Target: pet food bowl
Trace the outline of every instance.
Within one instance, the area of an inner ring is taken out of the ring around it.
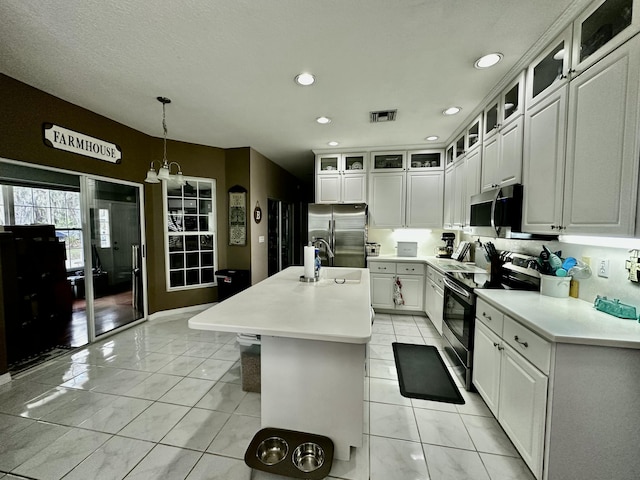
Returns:
[[[266,465],[274,465],[282,461],[287,456],[288,450],[288,444],[283,438],[277,437],[269,437],[261,442],[257,447],[256,454],[259,460]]]
[[[324,461],[324,450],[318,444],[311,442],[307,442],[300,445],[293,451],[292,458],[293,464],[301,471],[306,473],[315,471],[323,465]]]

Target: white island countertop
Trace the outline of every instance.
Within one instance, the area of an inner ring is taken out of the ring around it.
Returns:
[[[556,298],[542,295],[537,292],[508,290],[479,289],[475,291],[481,299],[485,300],[547,340],[554,342],[598,346],[640,349],[640,324],[637,320],[621,319],[599,311],[589,302],[573,298]]]
[[[321,268],[321,281],[313,283],[300,283],[299,278],[304,272],[301,266],[288,268],[192,317],[189,321],[190,328],[313,340],[360,344],[366,343],[371,339],[370,286],[368,269],[325,267]]]

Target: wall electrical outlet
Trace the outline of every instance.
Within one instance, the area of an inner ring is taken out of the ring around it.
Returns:
[[[608,278],[609,274],[609,260],[607,259],[600,259],[598,265],[598,276],[601,277]]]

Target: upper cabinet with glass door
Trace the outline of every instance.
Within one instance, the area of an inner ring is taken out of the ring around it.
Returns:
[[[577,75],[640,31],[640,0],[601,0],[596,2],[576,19],[573,26],[573,42],[571,63],[573,76]]]
[[[465,132],[463,132],[457,139],[455,142],[455,157],[456,161],[464,156],[466,152]]]
[[[527,108],[531,107],[561,86],[566,84],[570,78],[574,78],[610,52],[640,31],[640,0],[599,0],[586,10],[558,37],[532,61],[528,69],[527,82]]]
[[[389,152],[371,152],[371,160],[372,164],[371,171],[374,172],[397,171],[402,171],[406,169],[406,152],[391,151]]]
[[[524,71],[518,75],[508,87],[503,90],[496,100],[489,105],[484,112],[484,139],[488,139],[524,112]]]
[[[527,108],[531,107],[561,86],[568,82],[570,66],[571,28],[567,28],[561,35],[552,41],[548,48],[544,50],[533,60],[528,68],[527,81],[527,92],[526,96]]]
[[[482,116],[479,116],[468,128],[466,132],[466,153],[468,153],[481,145],[481,124]]]
[[[364,173],[366,168],[366,153],[347,153],[343,154],[339,153],[333,154],[316,155],[316,174],[326,174],[330,175],[340,173]]]
[[[416,150],[408,152],[408,170],[444,170],[442,150]]]

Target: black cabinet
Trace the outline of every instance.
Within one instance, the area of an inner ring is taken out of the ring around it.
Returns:
[[[57,239],[53,225],[40,225],[36,226],[4,226],[4,230],[11,233],[11,240],[4,235],[1,243],[3,264],[1,272],[3,289],[7,354],[9,365],[46,351],[56,346],[63,332],[71,320],[72,312],[72,294],[65,267],[65,245]]]

